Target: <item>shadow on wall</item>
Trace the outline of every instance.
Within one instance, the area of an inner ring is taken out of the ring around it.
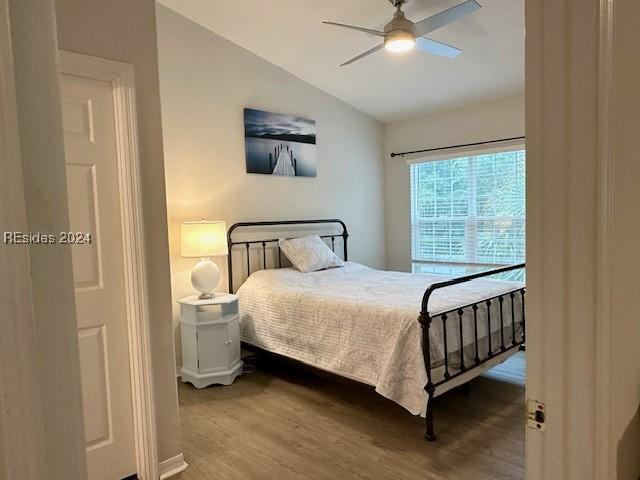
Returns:
[[[640,406],[638,410],[632,418],[630,423],[625,430],[618,444],[617,453],[617,478],[620,480],[640,480]]]

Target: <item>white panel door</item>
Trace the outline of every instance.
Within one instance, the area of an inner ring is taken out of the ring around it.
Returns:
[[[90,480],[112,480],[121,479],[135,473],[136,467],[124,280],[123,253],[112,88],[108,82],[61,74],[61,85],[68,196],[69,201],[70,231],[91,234],[91,243],[72,245],[72,254],[80,356],[88,471]]]

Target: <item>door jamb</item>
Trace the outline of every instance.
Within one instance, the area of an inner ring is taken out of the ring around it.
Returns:
[[[610,356],[611,318],[611,279],[610,274],[612,239],[612,214],[614,189],[613,184],[613,158],[612,137],[614,92],[613,67],[614,41],[613,37],[614,7],[614,0],[599,0],[598,11],[599,15],[598,50],[598,152],[599,159],[598,206],[599,223],[597,245],[597,259],[598,275],[596,299],[598,319],[595,332],[596,346],[596,358],[594,388],[595,397],[594,434],[594,478],[601,480],[613,480],[615,473],[615,454],[611,440],[611,428],[610,424],[611,408],[610,374],[611,362]]]
[[[59,55],[59,69],[60,73],[109,82],[112,86],[114,111],[123,251],[129,352],[136,460],[138,477],[142,480],[154,480],[158,478],[158,456],[152,374],[147,277],[140,175],[140,159],[138,142],[134,72],[133,65],[106,59],[60,50]]]
[[[528,368],[535,369],[535,374],[527,377],[527,395],[533,382],[536,393],[545,395],[540,399],[548,403],[551,396],[559,411],[551,415],[547,409],[548,426],[545,436],[527,434],[527,479],[538,479],[551,472],[560,476],[576,470],[578,457],[568,453],[589,450],[592,454],[581,471],[588,471],[592,480],[613,480],[615,476],[615,446],[612,442],[610,418],[612,405],[612,395],[610,390],[611,352],[611,280],[610,275],[612,242],[613,172],[612,128],[614,95],[613,66],[614,41],[613,36],[614,11],[616,0],[593,0],[582,8],[574,8],[582,2],[567,0],[526,0],[527,27],[528,37],[526,53],[529,59],[534,58],[537,68],[546,62],[550,63],[545,84],[540,77],[527,86],[527,139],[540,155],[564,151],[568,155],[578,143],[565,134],[564,138],[544,139],[539,129],[544,110],[567,93],[553,91],[562,80],[565,89],[569,85],[568,80],[581,78],[587,83],[594,84],[594,77],[589,78],[577,70],[556,71],[558,62],[569,57],[576,44],[557,46],[552,58],[538,41],[542,33],[546,34],[550,46],[556,39],[548,38],[549,33],[559,36],[568,35],[571,28],[578,24],[581,16],[594,14],[598,27],[586,29],[581,33],[582,46],[593,50],[597,68],[594,89],[597,112],[593,119],[596,143],[594,170],[596,193],[594,205],[598,210],[593,212],[594,238],[593,256],[595,263],[593,284],[595,320],[588,333],[595,349],[588,357],[578,350],[573,353],[573,364],[578,357],[592,380],[589,410],[574,411],[572,403],[576,397],[569,394],[570,389],[554,385],[555,389],[549,388],[566,370],[564,365],[548,366],[567,354],[545,359],[546,366],[539,362]],[[563,415],[565,407],[574,422],[589,418],[592,424],[592,436],[579,447],[566,433],[570,428],[569,415]],[[554,336],[535,331],[537,345],[547,344]],[[569,104],[561,121],[567,122],[571,119],[568,113],[576,106]],[[531,38],[536,38],[535,50],[529,43]],[[562,274],[566,274],[568,268],[565,263]],[[534,77],[527,72],[527,81]]]

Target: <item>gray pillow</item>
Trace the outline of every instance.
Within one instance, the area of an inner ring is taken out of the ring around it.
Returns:
[[[294,267],[300,271],[306,273],[333,267],[344,266],[344,261],[337,256],[318,235],[312,235],[310,236],[301,237],[290,239],[279,239],[279,245],[282,251]]]

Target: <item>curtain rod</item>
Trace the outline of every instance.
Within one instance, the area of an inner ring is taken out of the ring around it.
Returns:
[[[391,153],[391,157],[410,155],[412,154],[432,152],[436,151],[454,149],[458,148],[476,146],[497,143],[516,140],[524,140],[526,136],[520,136],[514,137],[501,139],[491,140],[479,142],[449,146],[444,147],[440,147],[425,149],[395,153]]]

